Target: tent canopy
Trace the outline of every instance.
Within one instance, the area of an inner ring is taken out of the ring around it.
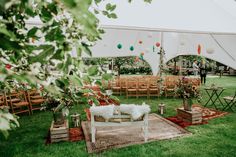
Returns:
[[[165,62],[179,55],[196,55],[200,55],[217,61],[235,69],[236,69],[236,4],[235,0],[230,0],[226,1],[220,0],[180,0],[176,1],[170,0],[155,0],[150,4],[145,3],[141,0],[135,0],[130,4],[125,0],[121,0],[119,1],[110,1],[117,4],[116,12],[119,18],[114,20],[106,18],[103,16],[99,16],[100,21],[106,32],[102,37],[102,40],[97,42],[95,46],[92,48],[93,56],[96,57],[106,57],[129,56],[139,56],[144,52],[144,58],[150,65],[155,76],[158,72],[159,68],[159,61],[158,48],[155,46],[157,42],[160,42],[165,51]],[[201,52],[198,54],[198,48],[200,44]],[[118,43],[122,45],[122,48],[117,48]],[[131,46],[135,47],[133,51],[129,50]],[[142,40],[142,44],[138,42]]]

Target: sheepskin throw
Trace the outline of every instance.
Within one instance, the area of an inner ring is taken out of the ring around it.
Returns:
[[[103,118],[108,119],[112,117],[114,113],[114,106],[116,105],[108,105],[106,106],[94,106],[90,107],[90,112],[94,115],[98,116],[102,116]]]
[[[90,108],[90,112],[94,115],[98,116],[102,116],[103,118],[107,119],[111,118],[114,114],[121,113],[130,114],[133,120],[137,120],[138,119],[145,114],[149,113],[150,111],[150,106],[145,104],[141,105],[129,104],[122,104],[119,106],[112,105],[102,106],[93,106]]]
[[[149,113],[150,111],[150,106],[145,104],[146,105],[142,105],[128,104],[130,105],[126,104],[121,104],[119,110],[120,108],[120,112],[123,113],[130,114],[133,120],[137,120],[138,119],[145,114]]]

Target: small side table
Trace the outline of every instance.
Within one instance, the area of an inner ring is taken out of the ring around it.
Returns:
[[[188,111],[183,109],[185,108],[178,108],[177,111],[177,115],[178,119],[180,119],[184,121],[191,122],[193,124],[201,123],[202,121],[202,113],[193,109],[191,110],[193,111]]]

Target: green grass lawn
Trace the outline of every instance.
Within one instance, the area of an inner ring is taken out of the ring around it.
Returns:
[[[6,140],[0,135],[0,157],[72,157],[95,156],[106,156],[111,157],[120,156],[151,157],[149,156],[170,157],[190,157],[188,156],[197,157],[231,157],[236,156],[236,112],[223,117],[210,120],[208,124],[188,127],[187,129],[194,134],[190,136],[176,139],[152,142],[140,145],[129,146],[125,148],[108,150],[97,154],[88,154],[86,150],[86,145],[84,141],[78,142],[62,142],[49,145],[45,145],[45,139],[47,132],[52,120],[52,114],[48,111],[43,111],[39,112],[35,112],[32,116],[21,116],[19,120],[21,125],[21,127],[16,130],[10,132],[10,137]],[[166,104],[166,111],[164,115],[166,117],[175,115],[176,113],[175,109],[181,105],[182,101],[181,99],[167,98],[153,98],[149,100],[143,98],[135,99],[137,98],[127,99],[121,95],[120,99],[122,103],[135,103],[140,104],[145,102],[151,106],[152,112],[157,112],[157,104],[162,102]],[[222,86],[226,88],[222,96],[233,94],[236,89],[236,77],[223,77],[221,78],[207,78],[207,82],[206,86],[212,83]],[[83,108],[88,107],[84,105],[75,105],[71,112],[77,111],[84,115],[81,118],[85,120],[85,115],[83,112]],[[206,94],[203,90],[203,104],[206,100]]]

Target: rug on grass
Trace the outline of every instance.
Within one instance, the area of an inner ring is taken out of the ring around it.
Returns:
[[[79,141],[84,140],[84,136],[83,132],[82,127],[78,127],[80,128],[69,128],[69,141],[71,142],[75,142]],[[47,135],[45,144],[48,145],[46,144],[51,144],[50,133],[50,129],[48,132],[48,135]]]
[[[228,112],[220,111],[214,109],[206,108],[202,106],[194,104],[192,107],[193,108],[199,112],[201,112],[203,116],[202,115],[202,119],[203,119],[201,123],[193,124],[191,122],[187,122],[179,119],[178,118],[177,116],[174,116],[166,118],[167,119],[180,126],[183,128],[193,125],[198,125],[205,124],[209,123],[206,121],[214,118],[221,117],[227,114],[228,114]]]
[[[221,111],[209,108],[206,108],[202,106],[196,104],[195,103],[192,107],[196,110],[200,112],[202,112],[203,116],[203,118],[202,116],[203,120],[207,120],[215,118],[224,116],[225,115],[229,113],[227,112]]]
[[[82,121],[82,126],[86,142],[88,152],[90,153],[103,151],[108,149],[125,147],[128,146],[136,144],[141,144],[145,143],[144,140],[142,131],[140,127],[141,126],[134,126],[110,127],[106,126],[102,127],[97,127],[96,138],[96,142],[93,144],[91,141],[90,126],[90,122],[88,121],[84,121],[83,123]],[[188,135],[192,134],[190,132],[184,129],[168,120],[156,114],[150,114],[148,118],[149,127],[148,128],[149,132],[148,137],[148,142],[152,141],[170,139]]]

